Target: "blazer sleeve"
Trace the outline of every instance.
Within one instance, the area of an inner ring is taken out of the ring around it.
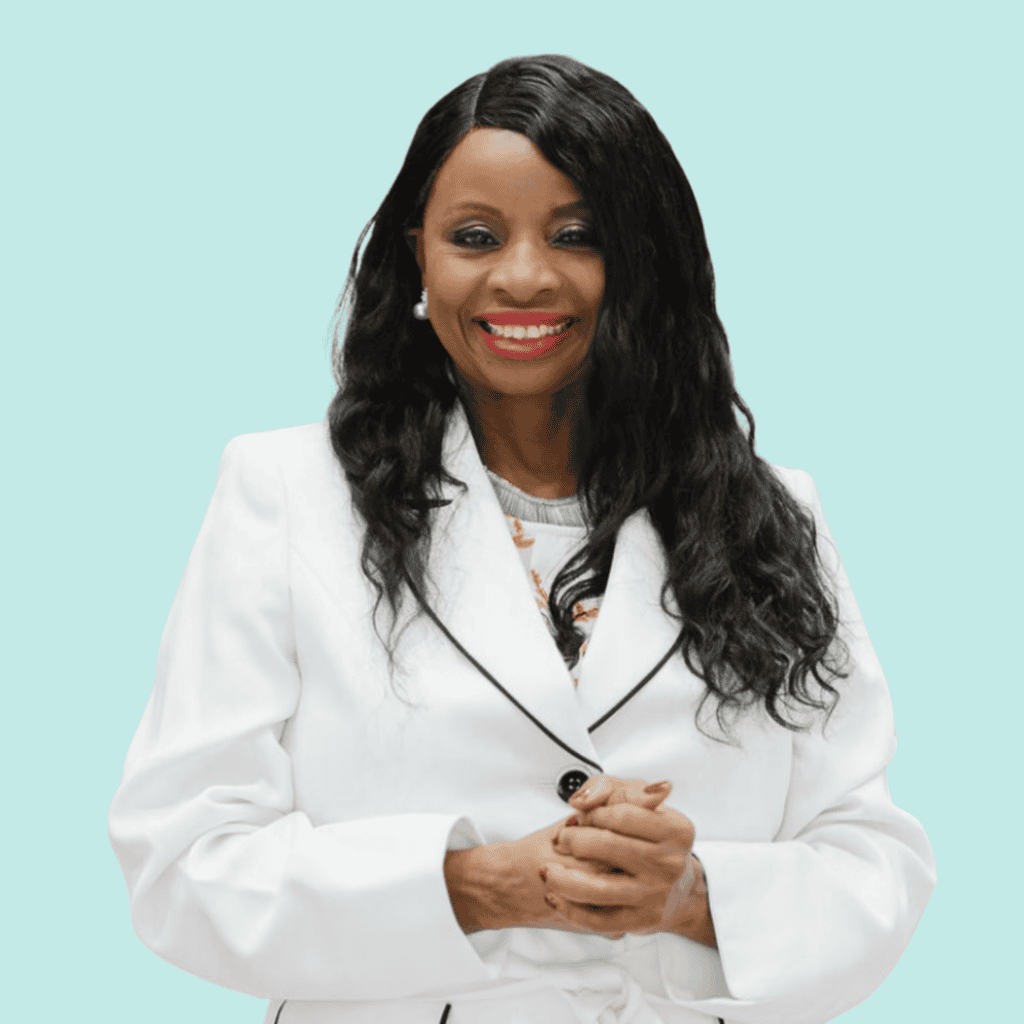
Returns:
[[[897,747],[888,687],[822,513],[815,485],[808,474],[788,470],[784,481],[814,516],[820,552],[839,603],[842,636],[849,649],[848,679],[839,681],[840,700],[828,724],[794,735],[790,785],[782,826],[772,842],[697,841],[693,847],[705,870],[722,971],[729,994],[709,992],[684,969],[680,936],[659,935],[659,950],[664,984],[672,1001],[727,1021],[748,1024],[822,1024],[866,999],[891,972],[910,940],[936,883],[935,860],[921,823],[891,802],[885,770]]]
[[[295,805],[290,758],[280,740],[302,690],[289,597],[289,545],[285,483],[268,434],[233,439],[223,455],[213,498],[186,569],[161,642],[155,686],[136,735],[109,816],[109,835],[128,885],[133,923],[140,940],[165,960],[208,981],[254,996],[317,1000],[366,1000],[440,994],[485,982],[492,977],[455,920],[442,871],[446,849],[484,842],[470,819],[455,814],[403,814],[317,825]]]

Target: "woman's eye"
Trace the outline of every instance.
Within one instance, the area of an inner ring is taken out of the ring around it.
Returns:
[[[473,248],[480,248],[487,247],[498,240],[494,236],[490,231],[485,228],[479,227],[474,227],[457,232],[454,236],[454,240],[456,244]]]
[[[556,240],[559,244],[575,246],[596,247],[596,237],[592,229],[581,225],[564,229],[556,236]]]
[[[477,226],[460,230],[454,233],[453,242],[459,246],[476,249],[491,248],[501,244],[499,239],[487,228]],[[596,237],[592,229],[584,225],[576,225],[560,230],[552,240],[555,244],[574,247],[587,247],[594,248],[597,244]]]

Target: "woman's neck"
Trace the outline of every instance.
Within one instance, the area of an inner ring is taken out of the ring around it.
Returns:
[[[481,392],[467,385],[463,390],[472,429],[483,463],[494,472],[527,493],[542,498],[566,497],[576,493],[577,477],[588,446],[589,426],[584,397],[579,387],[572,393],[560,392],[554,395],[536,396],[515,396]]]

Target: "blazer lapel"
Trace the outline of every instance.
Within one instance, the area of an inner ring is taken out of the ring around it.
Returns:
[[[587,727],[607,713],[656,667],[678,636],[680,625],[663,611],[660,605],[660,592],[667,568],[662,542],[645,508],[631,515],[619,530],[605,594],[580,669],[577,697]],[[676,606],[669,592],[669,608]]]
[[[599,760],[581,715],[572,679],[540,615],[493,487],[486,475],[461,402],[456,402],[446,433],[443,461],[450,472],[469,487],[467,493],[452,485],[444,485],[444,495],[452,503],[435,513],[429,577],[436,583],[424,596],[440,620],[469,653],[539,721],[577,752],[595,761]],[[494,685],[480,673],[480,686]],[[509,702],[509,714],[522,713]],[[465,658],[469,671],[478,671]]]

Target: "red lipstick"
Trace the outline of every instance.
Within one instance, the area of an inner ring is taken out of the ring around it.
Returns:
[[[569,318],[570,314],[564,314],[552,316],[542,312],[507,312],[503,313],[484,314],[479,318],[497,326],[554,326],[561,323]]]
[[[555,322],[558,323],[569,318],[569,326],[563,331],[557,334],[534,340],[515,340],[502,338],[492,335],[480,323],[475,324],[478,335],[494,354],[511,360],[527,360],[542,357],[557,347],[570,333],[574,329],[576,321],[568,317]]]

